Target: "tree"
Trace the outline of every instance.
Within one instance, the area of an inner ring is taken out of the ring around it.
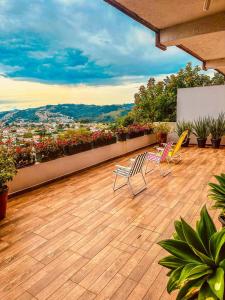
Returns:
[[[135,100],[135,104],[132,112],[134,115],[134,120],[138,122],[149,121],[176,121],[176,113],[177,91],[178,88],[182,88],[195,87],[215,85],[220,85],[225,83],[223,74],[215,73],[211,79],[208,75],[201,73],[201,69],[198,65],[193,67],[191,63],[188,63],[184,69],[179,70],[179,73],[168,76],[163,80],[158,82],[153,78],[150,78],[148,82],[146,87],[142,85],[139,89],[139,92],[134,95]]]

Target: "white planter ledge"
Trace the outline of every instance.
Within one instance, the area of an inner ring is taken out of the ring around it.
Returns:
[[[114,144],[98,148],[83,152],[77,154],[56,159],[48,162],[40,163],[27,167],[18,170],[18,172],[13,181],[9,183],[9,192],[11,195],[32,188],[37,187],[45,183],[58,179],[67,175],[72,174],[83,169],[93,166],[111,159],[124,155],[128,153],[156,143],[156,138],[155,134],[152,134],[128,140],[124,142],[118,142]]]

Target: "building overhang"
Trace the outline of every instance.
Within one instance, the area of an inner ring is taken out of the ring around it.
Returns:
[[[156,33],[156,37],[155,41],[157,47],[165,51],[170,46],[176,46],[203,62],[203,70],[214,69],[225,75],[225,0],[212,1],[208,0],[193,0],[189,1],[183,0],[173,0],[169,1],[161,0],[104,0],[124,13]]]

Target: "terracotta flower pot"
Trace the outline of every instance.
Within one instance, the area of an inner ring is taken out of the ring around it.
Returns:
[[[159,132],[157,135],[158,143],[161,145],[167,142],[167,133],[165,133]]]
[[[8,188],[6,185],[0,193],[0,220],[4,219],[6,215],[7,206],[8,194]]]

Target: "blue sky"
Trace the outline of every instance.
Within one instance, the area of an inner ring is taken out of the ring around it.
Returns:
[[[128,17],[107,4],[102,0],[91,1],[87,0],[2,0],[0,4],[0,68],[1,72],[7,76],[47,82],[72,84],[77,83],[90,83],[94,84],[117,81],[119,77],[148,76],[175,72],[188,61],[193,60],[190,56],[175,48],[163,52],[154,47],[154,33],[150,31]]]
[[[149,76],[158,76],[175,72],[189,61],[196,62],[191,56],[174,47],[164,52],[155,47],[154,33],[144,27],[101,0],[0,0],[0,75],[11,79],[61,85],[95,85],[107,86],[145,82]]]

